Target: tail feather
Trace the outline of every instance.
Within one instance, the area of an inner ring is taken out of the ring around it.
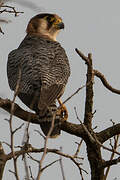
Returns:
[[[49,107],[46,111],[46,114],[43,115],[45,116],[41,116],[39,113],[40,125],[40,126],[42,130],[45,135],[46,136],[47,136],[50,130],[52,124],[53,118],[55,118],[54,121],[54,126],[50,135],[50,138],[55,138],[60,135],[61,130],[60,127],[61,124],[60,121],[61,123],[60,119],[61,119],[60,115],[56,114],[57,108],[56,104],[55,103]]]
[[[52,106],[50,105],[54,103],[53,102],[61,95],[61,91],[63,94],[64,90],[63,85],[59,85],[55,84],[46,89],[45,87],[42,87],[40,94],[40,98],[38,103],[38,107],[40,110],[42,105],[43,107],[43,103],[48,106]]]

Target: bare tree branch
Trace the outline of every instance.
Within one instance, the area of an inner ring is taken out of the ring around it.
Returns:
[[[114,143],[113,150],[115,151],[117,149],[118,145],[119,135],[116,135],[114,138]],[[105,178],[104,176],[105,180],[106,180],[109,172],[110,171],[110,167],[112,166],[108,166],[105,173]],[[113,151],[110,158],[110,164],[113,159],[115,154]],[[119,162],[118,160],[117,164]],[[120,159],[120,158],[119,157],[119,159]],[[114,160],[114,162],[115,162],[115,161]],[[105,164],[105,163],[104,162],[104,164]],[[112,164],[111,163],[111,165],[112,165]]]
[[[103,74],[97,70],[94,70],[94,75],[100,79],[105,87],[112,92],[116,94],[120,94],[120,90],[113,88],[108,82]]]
[[[84,123],[80,120],[78,116],[76,110],[76,116],[80,123],[81,124],[75,124],[67,122],[62,119],[61,120],[61,129],[66,132],[70,134],[75,135],[82,138],[81,142],[78,146],[77,150],[74,155],[72,155],[66,154],[57,149],[48,149],[47,146],[47,142],[50,135],[53,129],[54,125],[54,117],[53,119],[51,127],[49,132],[47,136],[46,137],[42,136],[44,139],[44,148],[39,149],[33,148],[30,144],[26,144],[26,146],[24,146],[18,151],[14,151],[13,146],[12,138],[11,137],[11,142],[12,142],[10,146],[12,150],[12,152],[6,155],[5,156],[5,162],[13,158],[16,164],[15,159],[16,161],[19,156],[26,154],[24,153],[43,153],[40,161],[36,160],[35,161],[40,164],[39,165],[39,172],[37,176],[37,180],[39,180],[42,172],[44,172],[42,171],[57,161],[55,161],[49,164],[44,167],[42,167],[43,161],[47,153],[51,153],[56,154],[69,159],[78,167],[80,174],[82,180],[84,179],[83,176],[83,172],[88,173],[82,168],[81,167],[82,163],[77,160],[83,159],[79,157],[78,156],[78,155],[82,141],[84,140],[86,144],[87,148],[87,152],[89,163],[90,161],[91,173],[92,179],[97,179],[103,180],[104,176],[104,169],[113,165],[120,162],[120,158],[113,159],[114,154],[120,155],[116,148],[117,148],[117,145],[118,139],[115,143],[113,147],[111,143],[111,149],[103,145],[104,142],[114,136],[118,134],[120,134],[120,124],[114,125],[100,132],[96,133],[94,131],[92,128],[92,122],[93,116],[95,112],[93,112],[93,86],[94,76],[95,76],[99,77],[106,88],[115,93],[120,94],[120,91],[115,89],[110,86],[105,78],[101,73],[96,70],[93,69],[92,60],[92,55],[88,53],[88,57],[87,57],[77,49],[76,50],[77,54],[79,55],[86,64],[87,66],[87,78],[86,85],[81,87],[74,93],[63,102],[64,103],[68,101],[84,87],[86,87],[86,97],[85,106]],[[22,119],[27,122],[32,123],[39,124],[40,120],[38,116],[34,113],[28,112],[24,110],[14,102],[14,99],[13,99],[12,103],[10,100],[0,98],[0,107],[7,111],[7,112],[11,113],[11,116],[15,115],[16,116]],[[101,153],[101,147],[108,151],[112,152],[112,154],[110,160],[108,161],[103,160]],[[18,129],[13,130],[11,125],[11,131],[12,137],[15,132],[21,128],[21,127],[16,128]],[[30,174],[32,179],[34,179],[32,175],[31,168],[30,170]],[[65,177],[63,172],[63,180],[65,180]],[[14,96],[14,98],[15,98],[17,94],[17,91]],[[16,170],[15,168],[15,172],[13,172],[16,176]],[[63,165],[61,165],[61,170],[63,167]],[[109,167],[108,170],[109,172]]]
[[[76,143],[78,146],[76,151],[74,155],[75,157],[79,155],[78,154],[80,151],[81,146],[83,141],[83,139],[81,139],[80,143],[77,143],[76,141]]]
[[[0,144],[0,180],[2,180],[4,170],[6,163],[6,157],[1,141]]]
[[[103,163],[102,167],[106,168],[107,167],[111,167],[109,166],[115,165],[119,163],[120,163],[120,157],[118,157],[118,158],[106,161]]]
[[[118,124],[117,124],[106,129],[98,133],[96,133],[97,136],[100,142],[103,143],[109,139],[115,136],[116,135],[120,134],[120,123]]]
[[[17,14],[25,13],[23,12],[16,11],[15,7],[10,6],[6,5],[3,4],[7,1],[2,0],[4,1],[0,1],[0,7],[1,11],[0,9],[0,14],[5,13],[11,13],[15,15],[15,17],[19,15]],[[0,22],[8,23],[9,21],[2,19],[0,19]],[[0,28],[0,33],[4,34],[4,33],[1,27]]]
[[[42,172],[47,168],[51,166],[55,163],[61,160],[59,159],[56,160],[42,168],[41,170]]]
[[[64,167],[63,169],[63,167],[62,156],[60,156],[60,161],[59,159],[61,171],[63,180],[67,179],[65,177]],[[62,147],[60,147],[60,151],[62,152]]]
[[[19,180],[18,171],[17,164],[17,160],[14,153],[14,134],[17,130],[21,128],[22,127],[20,127],[13,131],[12,123],[13,119],[11,118],[13,118],[14,110],[14,106],[15,100],[19,90],[19,87],[21,79],[21,70],[19,67],[18,78],[16,86],[14,93],[13,102],[12,100],[11,108],[10,117],[9,124],[10,128],[11,140],[11,150],[13,157],[14,166],[15,174],[16,179]]]
[[[0,26],[0,34],[1,32],[4,36],[4,33],[1,28]]]
[[[87,65],[89,64],[89,60],[88,57],[85,56],[81,51],[76,48],[75,50],[77,53],[82,59],[83,60],[84,60]]]
[[[0,14],[5,12],[8,13],[12,13],[16,16],[18,16],[18,14],[23,13],[25,12],[22,12],[16,11],[15,7],[10,6],[6,5],[3,5],[0,7],[5,9],[1,10],[0,9]],[[7,10],[9,9],[13,9],[11,10]],[[7,7],[8,9],[6,9]]]
[[[30,177],[31,179],[34,180],[35,180],[33,177],[31,167],[29,165]]]
[[[56,114],[57,112],[53,114],[53,120],[52,118],[51,126],[47,135],[44,141],[44,151],[39,164],[39,171],[37,176],[37,180],[40,180],[40,177],[43,171],[42,170],[42,164],[44,160],[47,153],[47,146],[48,140],[51,134],[54,127],[54,125]]]

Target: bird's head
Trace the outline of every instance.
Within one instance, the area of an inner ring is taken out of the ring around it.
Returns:
[[[56,37],[58,33],[59,33],[61,29],[64,29],[64,23],[63,23],[61,18],[59,16],[55,14],[51,14],[43,13],[44,14],[39,14],[33,17],[29,22],[26,30],[27,34],[34,34],[38,36],[42,36],[40,35],[46,36],[50,39],[54,40],[55,41],[56,41]]]

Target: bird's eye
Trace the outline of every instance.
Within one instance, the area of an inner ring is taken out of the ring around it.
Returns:
[[[60,19],[56,19],[55,23],[58,24],[62,22],[62,20]]]

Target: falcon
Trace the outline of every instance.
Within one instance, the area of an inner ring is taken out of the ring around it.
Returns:
[[[70,67],[68,59],[66,53],[64,49],[58,41],[56,41],[56,37],[61,30],[64,29],[64,24],[59,16],[55,14],[43,13],[35,16],[30,20],[27,26],[26,32],[27,34],[21,43],[18,48],[10,52],[8,56],[7,68],[7,72],[8,82],[11,90],[15,91],[18,81],[20,78],[19,86],[19,90],[17,94],[23,103],[31,109],[35,111],[39,116],[39,120],[41,128],[44,134],[47,135],[50,129],[52,121],[54,117],[54,127],[52,130],[50,137],[55,137],[60,134],[60,118],[63,117],[66,121],[68,114],[66,107],[61,102],[60,98],[63,94],[70,75]],[[57,107],[57,100],[60,105],[59,110]],[[20,73],[21,71],[21,77],[19,77]]]

